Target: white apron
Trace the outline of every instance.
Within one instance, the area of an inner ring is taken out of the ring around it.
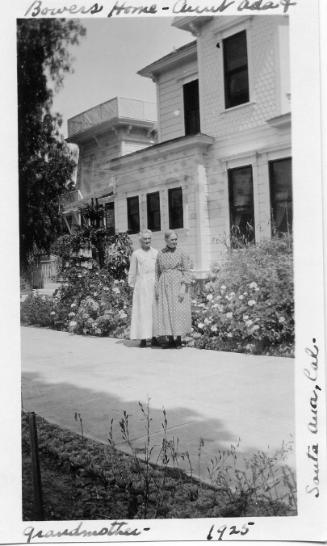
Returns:
[[[153,337],[153,309],[154,295],[155,273],[155,265],[158,251],[152,248],[146,251],[141,248],[133,252],[131,257],[128,281],[129,285],[134,288],[130,338],[133,339],[148,339]]]

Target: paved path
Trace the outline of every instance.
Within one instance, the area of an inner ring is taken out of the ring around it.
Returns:
[[[80,412],[86,434],[95,439],[107,441],[110,419],[114,418],[114,434],[121,449],[127,449],[121,438],[118,424],[125,409],[130,416],[130,431],[136,446],[143,446],[145,437],[145,428],[138,406],[139,401],[143,403],[150,397],[152,442],[159,445],[162,435],[162,407],[167,411],[169,434],[179,439],[180,449],[189,451],[195,474],[199,469],[198,450],[200,437],[205,441],[201,456],[201,476],[206,473],[206,467],[219,448],[223,448],[241,439],[239,451],[246,455],[254,449],[276,449],[294,433],[294,359],[256,356],[185,348],[181,350],[140,349],[131,342],[108,338],[85,337],[44,329],[23,327],[22,331],[23,405],[25,410],[33,410],[49,420],[79,433],[79,425],[74,419],[75,412]]]

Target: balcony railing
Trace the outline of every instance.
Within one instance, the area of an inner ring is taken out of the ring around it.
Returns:
[[[68,120],[68,137],[71,137],[75,135],[102,123],[117,118],[123,118],[148,122],[155,122],[157,118],[155,103],[140,101],[142,100],[120,98],[119,96],[104,103],[98,105]]]

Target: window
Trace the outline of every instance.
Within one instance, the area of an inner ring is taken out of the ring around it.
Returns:
[[[155,192],[153,193],[147,194],[147,211],[148,229],[155,231],[160,231],[161,227],[160,210],[160,199],[159,192]]]
[[[110,234],[114,235],[115,233],[115,219],[114,202],[110,202],[105,204],[105,221],[106,227]]]
[[[183,85],[184,116],[185,135],[191,135],[196,134],[200,132],[200,123],[199,100],[199,91],[198,80],[195,80]]]
[[[225,85],[225,105],[226,109],[245,103],[249,101],[249,88],[248,65],[247,52],[246,31],[241,32],[236,34],[223,40],[224,81]]]
[[[168,190],[169,219],[169,228],[174,229],[183,228],[183,203],[182,188],[174,188]]]
[[[133,234],[139,233],[140,231],[140,225],[139,202],[139,197],[137,196],[133,196],[135,197],[131,197],[127,198],[127,205],[128,227],[128,233]]]
[[[231,236],[232,247],[237,247],[239,243],[249,242],[254,240],[254,215],[253,192],[252,169],[251,165],[228,170],[229,194],[230,214]]]
[[[273,231],[282,232],[292,232],[292,226],[293,213],[292,202],[292,162],[291,157],[269,162],[270,191],[271,205],[271,215]]]

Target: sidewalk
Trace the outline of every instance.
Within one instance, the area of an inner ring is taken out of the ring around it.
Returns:
[[[122,441],[119,430],[119,422],[125,409],[130,416],[130,432],[135,445],[143,446],[145,437],[145,430],[138,404],[150,398],[152,442],[160,445],[162,434],[163,406],[167,412],[169,435],[179,439],[180,449],[189,451],[195,475],[199,469],[198,451],[200,438],[205,440],[201,455],[201,476],[206,474],[206,468],[219,449],[241,440],[239,450],[243,455],[259,448],[266,451],[277,449],[294,434],[294,359],[267,357],[184,348],[180,350],[140,349],[131,342],[116,339],[87,337],[45,329],[22,327],[23,406],[26,411],[34,411],[50,421],[80,433],[80,425],[73,419],[76,411],[82,416],[85,435],[106,443],[111,419],[114,418],[114,435],[120,448],[128,450]],[[288,463],[295,464],[292,457]]]

